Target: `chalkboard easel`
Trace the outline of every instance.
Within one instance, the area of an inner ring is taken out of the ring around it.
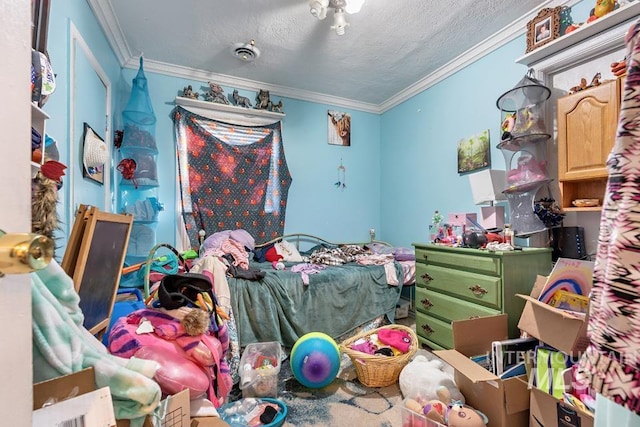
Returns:
[[[96,208],[82,205],[78,211],[62,264],[63,268],[69,276],[73,278],[74,286],[80,297],[80,308],[84,316],[84,326],[90,333],[95,334],[103,333],[108,327],[120,280],[133,221],[133,216],[110,213],[100,211]]]

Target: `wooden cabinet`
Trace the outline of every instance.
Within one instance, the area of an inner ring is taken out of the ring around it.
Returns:
[[[620,105],[622,82],[620,78],[558,99],[557,106],[558,150],[558,176],[561,193],[561,207],[566,210],[589,210],[600,209],[600,207],[590,208],[574,207],[573,201],[577,199],[598,199],[601,205],[605,190],[608,174],[606,162],[615,140]]]
[[[413,243],[416,249],[416,284],[414,305],[416,309],[416,331],[422,346],[434,349],[448,349],[453,347],[453,342],[451,321],[507,313],[510,338],[519,336],[517,324],[525,302],[514,294],[529,294],[538,274],[544,275],[549,274],[552,265],[550,248],[526,248],[516,251],[495,252],[465,248],[455,248],[430,244]]]

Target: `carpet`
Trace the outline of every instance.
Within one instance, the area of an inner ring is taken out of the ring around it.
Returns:
[[[398,383],[386,387],[376,388],[369,388],[359,382],[354,366],[348,356],[343,354],[341,358],[341,367],[335,380],[325,388],[313,389],[305,387],[294,378],[290,368],[289,359],[283,361],[279,375],[278,392],[277,398],[285,402],[288,409],[288,415],[284,427],[317,427],[321,426],[342,427],[398,427],[402,426],[400,405],[403,399]],[[236,385],[229,400],[236,400],[242,397],[242,392]],[[434,358],[432,354],[424,350],[419,350],[415,355],[422,354],[429,358]]]

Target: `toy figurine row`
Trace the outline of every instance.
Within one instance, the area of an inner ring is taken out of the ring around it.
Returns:
[[[237,106],[247,108],[252,108],[282,113],[283,104],[281,99],[278,103],[271,102],[269,91],[260,89],[256,96],[256,104],[254,107],[249,98],[239,95],[238,90],[235,89],[230,97],[226,96],[221,86],[212,82],[208,82],[209,90],[202,95],[204,101]],[[188,85],[182,89],[182,96],[187,98],[198,99],[200,96],[199,92],[194,91],[192,86]]]

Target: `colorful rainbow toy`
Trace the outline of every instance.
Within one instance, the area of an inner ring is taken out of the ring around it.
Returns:
[[[326,386],[334,380],[340,368],[340,351],[338,346],[334,340],[326,334],[319,332],[312,332],[304,335],[295,342],[290,355],[290,362],[293,375],[302,385],[311,388],[321,388]]]

